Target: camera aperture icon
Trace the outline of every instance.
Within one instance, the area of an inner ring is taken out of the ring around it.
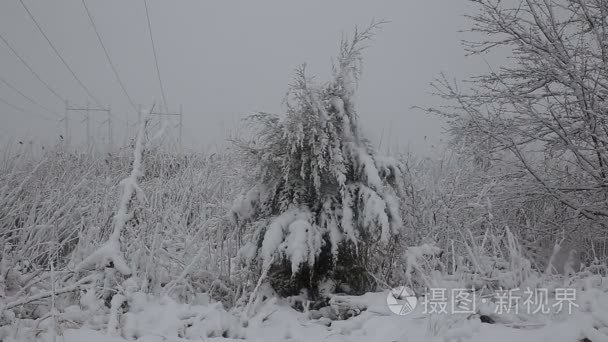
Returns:
[[[417,298],[412,290],[405,286],[400,286],[390,290],[387,296],[387,303],[389,310],[395,314],[400,315],[406,315],[412,312],[415,308],[418,302]]]

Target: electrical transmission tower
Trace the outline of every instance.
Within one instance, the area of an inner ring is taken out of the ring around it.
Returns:
[[[110,106],[106,107],[92,106],[88,103],[84,106],[77,106],[71,105],[66,100],[64,115],[62,119],[64,126],[64,146],[67,151],[71,146],[71,124],[74,120],[70,115],[71,112],[77,112],[83,116],[83,119],[79,121],[86,124],[86,143],[88,152],[92,151],[94,140],[91,128],[91,114],[103,115],[104,112],[106,116],[106,121],[100,123],[107,126],[107,152],[112,153],[114,146],[114,134],[112,110]],[[178,131],[177,143],[180,149],[183,147],[183,112],[181,104],[178,111],[165,111],[161,109],[155,110],[147,114],[161,117],[177,117],[179,121],[177,125]],[[138,115],[138,125],[141,124],[141,108]],[[127,117],[127,124],[124,133],[128,135],[129,126]]]
[[[65,112],[63,120],[64,122],[64,132],[65,136],[64,139],[66,150],[70,148],[70,145],[69,111],[84,112],[84,121],[86,124],[86,132],[87,150],[90,151],[92,147],[92,140],[90,120],[90,113],[106,113],[107,119],[101,124],[107,124],[108,141],[107,148],[108,153],[111,153],[113,149],[113,133],[112,118],[111,107],[104,108],[102,107],[92,107],[88,104],[84,107],[70,107],[67,101],[65,103]]]
[[[154,110],[148,114],[153,115],[154,115],[162,117],[173,117],[178,116],[179,121],[178,124],[178,143],[180,150],[183,148],[183,143],[182,139],[183,133],[183,112],[181,104],[179,107],[179,111],[177,112],[173,112],[158,110]],[[139,121],[141,121],[141,114],[138,118]],[[141,109],[140,112],[141,113]]]

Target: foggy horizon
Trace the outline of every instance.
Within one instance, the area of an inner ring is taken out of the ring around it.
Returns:
[[[337,55],[341,35],[351,35],[355,26],[364,27],[374,18],[388,20],[364,54],[363,74],[356,95],[359,117],[364,134],[382,148],[407,148],[422,155],[438,147],[443,134],[441,120],[411,106],[426,107],[438,100],[431,96],[430,83],[444,71],[449,78],[461,79],[487,70],[487,66],[473,58],[467,58],[459,41],[468,35],[457,31],[467,28],[463,16],[471,6],[465,1],[418,0],[410,2],[388,1],[373,4],[365,2],[309,2],[295,6],[279,1],[265,2],[265,4],[185,1],[177,4],[150,0],[148,6],[160,72],[170,113],[183,108],[183,141],[186,148],[207,149],[215,145],[225,145],[225,139],[241,125],[240,120],[248,114],[259,111],[279,113],[285,110],[282,101],[298,65],[306,62],[308,74],[320,83],[330,79],[332,58]],[[124,144],[126,135],[133,136],[136,127],[125,130],[126,122],[133,124],[137,116],[112,72],[81,2],[76,0],[62,0],[53,2],[25,1],[29,9],[54,45],[82,82],[102,105],[112,109],[115,146]],[[87,1],[88,7],[110,57],[128,93],[135,104],[148,108],[154,104],[158,108],[163,104],[143,2]],[[0,102],[3,144],[10,140],[30,140],[52,144],[64,133],[63,116],[66,107],[36,79],[4,43],[0,42],[1,69],[0,76],[24,94],[60,116],[55,117],[30,102],[4,84],[0,84],[0,98],[26,111],[22,112]],[[95,106],[52,50],[18,1],[3,3],[0,13],[0,32],[28,64],[73,107]],[[75,146],[84,142],[86,130],[82,113],[69,112],[70,138]],[[98,144],[107,141],[106,115],[100,112],[91,116],[91,133]]]

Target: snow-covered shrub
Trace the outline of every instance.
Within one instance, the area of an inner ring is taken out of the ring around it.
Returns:
[[[332,81],[322,85],[314,84],[305,73],[305,66],[298,68],[287,97],[287,112],[282,116],[265,113],[254,114],[249,119],[257,129],[257,138],[254,142],[240,145],[256,173],[255,183],[249,191],[236,199],[232,212],[232,216],[240,231],[251,243],[242,254],[261,263],[262,267],[272,267],[271,279],[283,294],[297,294],[301,288],[313,289],[324,277],[335,278],[341,273],[357,279],[336,279],[343,291],[360,292],[370,288],[367,271],[373,272],[372,254],[378,246],[387,247],[402,228],[399,203],[394,185],[400,171],[395,161],[377,156],[375,151],[359,130],[353,96],[361,68],[361,53],[365,42],[370,39],[378,24],[373,24],[364,31],[356,31],[352,40],[343,40]],[[290,282],[293,288],[286,289],[283,284]]]

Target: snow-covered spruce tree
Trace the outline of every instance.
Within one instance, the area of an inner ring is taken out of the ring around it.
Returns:
[[[254,184],[250,190],[235,200],[232,216],[246,242],[240,253],[247,261],[261,266],[268,274],[272,287],[281,295],[294,295],[306,288],[310,296],[317,297],[320,283],[336,285],[339,292],[359,293],[374,287],[373,274],[377,269],[373,259],[379,249],[387,250],[402,226],[395,184],[399,171],[398,165],[390,159],[377,156],[368,141],[363,138],[359,130],[353,98],[361,67],[363,44],[371,39],[379,24],[374,23],[362,31],[356,30],[351,40],[342,39],[339,56],[334,65],[333,80],[323,85],[315,85],[305,74],[305,65],[298,68],[286,98],[286,113],[280,116],[266,113],[253,114],[248,119],[258,131],[254,142],[239,145],[249,158],[255,171]]]

